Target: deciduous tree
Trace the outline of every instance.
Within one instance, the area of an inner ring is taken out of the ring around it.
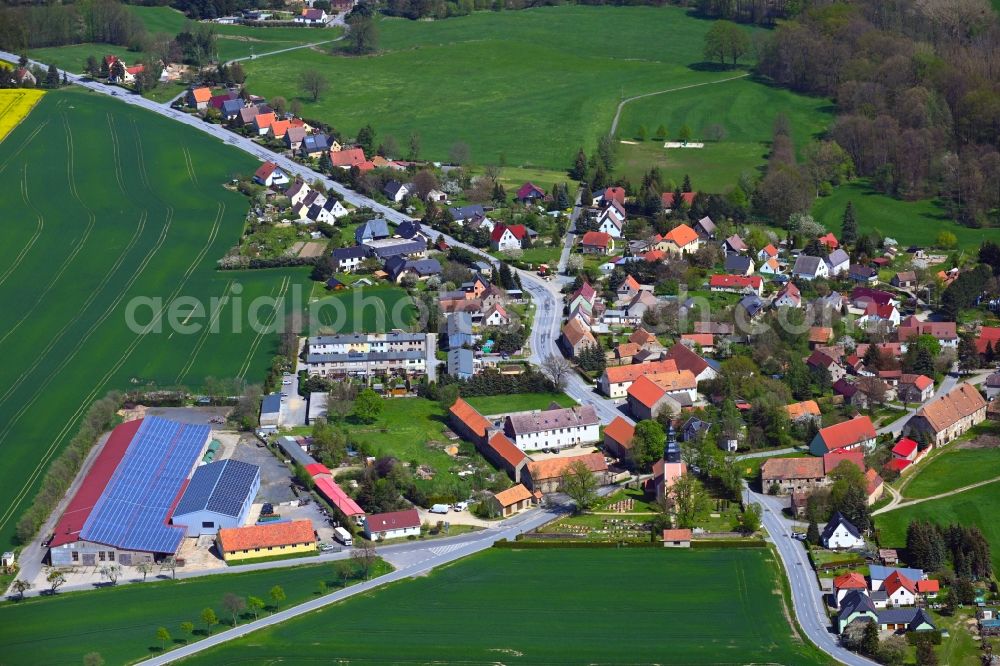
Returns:
[[[577,460],[569,465],[562,477],[562,489],[575,503],[577,512],[584,512],[593,506],[597,500],[598,481],[587,465],[582,460]]]
[[[314,103],[318,101],[321,96],[329,87],[329,83],[322,73],[315,69],[306,69],[301,73],[299,78],[300,88]]]

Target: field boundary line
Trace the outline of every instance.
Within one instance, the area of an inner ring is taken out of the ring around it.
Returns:
[[[80,198],[73,174],[74,154],[74,146],[71,132],[64,114],[63,122],[66,138],[68,159],[67,160],[67,175],[69,187],[72,195],[88,213],[88,224],[80,240],[74,244],[74,248],[63,262],[59,269],[47,283],[45,288],[34,301],[31,307],[19,321],[4,335],[0,339],[0,345],[23,324],[35,311],[78,255],[88,240],[96,224],[96,217],[93,212]]]
[[[44,228],[44,217],[41,213],[30,201],[27,190],[27,178],[28,172],[26,163],[22,172],[21,187],[21,195],[25,204],[35,212],[37,219],[37,223],[35,232],[18,254],[14,261],[3,274],[0,278],[0,286],[4,283],[23,261],[40,237]]]
[[[16,158],[41,131],[48,124],[49,120],[45,119],[22,143],[21,146],[12,153],[0,166],[0,173],[1,175],[11,161]]]
[[[183,367],[175,380],[174,384],[181,384],[184,378],[193,366],[196,359],[207,340],[207,337],[221,316],[222,313],[229,302],[230,292],[234,282],[231,280],[227,282],[217,308],[211,315],[208,324],[199,338],[188,360]]]
[[[909,500],[904,500],[894,505],[889,505],[873,512],[873,516],[891,512],[900,509],[905,508],[933,500],[941,499],[960,494],[984,486],[994,483],[1000,482],[1000,475],[989,479],[981,481],[925,498],[917,498]]]
[[[609,135],[614,135],[617,129],[623,107],[627,104],[640,99],[683,90],[710,85],[714,85],[744,78],[750,76],[750,72],[745,73],[722,79],[691,84],[686,85],[664,90],[649,92],[627,98],[619,102],[609,131]]]

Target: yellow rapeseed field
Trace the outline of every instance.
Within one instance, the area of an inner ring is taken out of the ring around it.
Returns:
[[[35,89],[1,89],[0,94],[0,142],[4,139],[28,114],[45,92]]]

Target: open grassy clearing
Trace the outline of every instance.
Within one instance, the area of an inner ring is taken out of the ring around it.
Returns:
[[[262,28],[237,25],[216,25],[217,43],[218,58],[222,61],[246,57],[301,45],[335,39],[343,33],[340,28],[319,29],[303,27]],[[100,43],[83,43],[64,46],[35,49],[30,52],[31,57],[47,64],[54,64],[61,69],[66,69],[72,72],[81,72],[88,55],[99,57],[112,53],[129,63],[143,59],[148,54],[129,50],[125,47]],[[165,33],[173,36],[180,32],[189,20],[180,12],[168,7],[129,6],[151,33]]]
[[[945,525],[955,523],[968,526],[974,525],[980,528],[991,545],[994,570],[1000,571],[1000,522],[996,518],[1000,505],[1000,481],[943,498],[928,501],[875,516],[875,522],[879,532],[879,542],[882,547],[905,547],[907,525],[912,520],[927,520]]]
[[[0,304],[5,315],[0,325],[0,342],[6,358],[0,368],[0,447],[6,461],[0,473],[0,544],[9,544],[21,510],[31,500],[47,463],[75,432],[80,414],[108,389],[150,384],[199,386],[206,376],[260,378],[276,350],[277,337],[252,324],[251,313],[264,325],[274,318],[274,302],[265,300],[252,307],[257,297],[289,296],[309,279],[306,269],[218,273],[214,265],[241,233],[247,199],[220,186],[235,174],[254,170],[254,159],[172,122],[99,95],[69,90],[46,94],[30,116],[0,144],[0,173],[10,185],[0,193],[0,207],[9,223],[0,226]],[[191,305],[174,304],[175,314],[156,317],[148,303],[168,305],[181,296],[194,297],[205,311],[189,317]],[[170,325],[171,318],[181,325],[203,324],[197,332]],[[137,327],[130,328],[125,317],[132,303]],[[208,331],[213,320],[219,332]]]
[[[848,201],[853,201],[859,230],[865,232],[876,230],[885,236],[893,238],[904,246],[912,244],[927,246],[933,245],[938,234],[944,230],[950,231],[956,235],[960,247],[968,250],[977,249],[985,239],[997,236],[997,229],[973,229],[956,224],[936,202],[931,200],[903,201],[880,194],[871,188],[867,180],[860,179],[836,188],[831,196],[817,199],[813,207],[813,214],[816,220],[839,236],[841,229],[841,220]]]
[[[260,597],[271,607],[270,590],[280,584],[287,597],[279,609],[307,601],[318,595],[320,580],[332,591],[342,585],[333,568],[328,565],[308,565],[252,572],[223,574],[185,580],[150,582],[84,592],[63,593],[56,597],[33,597],[20,602],[0,604],[0,651],[6,664],[80,664],[84,654],[95,651],[100,653],[107,664],[122,664],[135,662],[158,653],[163,646],[156,638],[157,627],[166,627],[178,645],[185,637],[180,628],[180,622],[190,621],[195,624],[196,632],[191,641],[204,637],[205,627],[199,616],[206,606],[214,609],[221,623],[213,633],[232,625],[232,617],[221,604],[225,593]],[[246,613],[241,622],[254,619],[251,613]],[[389,565],[379,564],[383,571]]]
[[[773,556],[766,550],[667,551],[663,549],[581,550],[552,549],[525,551],[493,550],[466,559],[421,578],[410,580],[252,635],[193,657],[190,663],[221,664],[313,661],[325,654],[353,663],[385,661],[448,664],[490,663],[547,664],[622,663],[744,664],[749,663],[829,664],[814,647],[799,642],[782,611],[781,588]],[[532,591],[530,595],[510,593],[514,581],[519,589]]]
[[[713,85],[702,86],[636,100],[623,107],[618,133],[622,140],[633,140],[642,125],[646,128],[648,140],[633,145],[619,144],[620,172],[634,181],[641,180],[642,173],[655,163],[666,178],[680,184],[685,174],[697,174],[694,187],[711,191],[721,191],[734,185],[742,172],[756,170],[765,163],[774,120],[778,113],[784,113],[790,121],[796,146],[800,148],[824,133],[833,117],[830,100],[803,96],[747,77]],[[665,149],[662,142],[651,138],[661,124],[667,129],[668,140],[675,141],[680,128],[685,125],[692,130],[692,141],[706,143],[704,148]],[[719,141],[710,140],[707,128],[717,124],[725,130],[725,137]],[[719,75],[735,76],[740,72],[727,72]]]
[[[406,329],[417,320],[418,312],[413,300],[404,289],[392,286],[377,286],[373,287],[361,287],[339,292],[330,292],[320,295],[321,301],[311,305],[316,309],[318,321],[324,332],[346,333],[351,332],[385,332],[395,328]]]
[[[965,486],[1000,476],[1000,448],[953,448],[938,456],[927,464],[919,466],[916,474],[904,488],[903,493],[906,498],[920,498],[929,497]]]
[[[526,393],[522,394],[472,397],[466,398],[467,402],[484,415],[489,415],[537,409],[545,409],[554,401],[564,407],[571,407],[577,404],[573,399],[563,393],[550,394],[542,393]]]
[[[380,22],[382,53],[367,58],[333,56],[311,50],[295,51],[246,64],[251,90],[266,96],[303,97],[294,76],[287,73],[310,68],[320,69],[334,86],[317,104],[303,99],[305,116],[323,118],[350,137],[369,121],[381,136],[392,134],[403,146],[413,130],[422,136],[422,158],[445,160],[455,141],[468,142],[474,163],[497,163],[502,153],[509,165],[567,169],[578,147],[592,148],[598,136],[607,132],[620,97],[729,77],[731,72],[707,71],[690,67],[702,63],[703,36],[712,23],[695,19],[680,8],[562,6],[498,13],[486,12],[435,22],[387,19]]]

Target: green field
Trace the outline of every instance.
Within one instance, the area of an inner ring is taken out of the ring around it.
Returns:
[[[946,451],[927,463],[919,466],[917,471],[904,488],[903,493],[906,498],[923,498],[933,496],[965,486],[1000,476],[1000,448],[955,448]]]
[[[217,48],[219,60],[225,61],[292,47],[335,39],[343,32],[338,28],[321,29],[288,27],[274,28],[251,27],[236,25],[213,25],[217,35]],[[88,55],[99,57],[108,54],[117,55],[129,64],[146,56],[141,52],[132,52],[124,47],[104,44],[85,43],[66,46],[36,49],[31,51],[31,57],[47,64],[55,64],[61,69],[77,72],[81,71]],[[189,20],[180,12],[168,7],[129,6],[130,10],[138,16],[150,33],[178,34]]]
[[[967,250],[976,249],[985,239],[996,236],[997,231],[993,229],[972,229],[955,224],[944,210],[932,200],[904,201],[889,197],[872,190],[866,180],[860,179],[836,188],[831,196],[817,199],[813,207],[813,214],[816,220],[839,236],[841,229],[841,220],[848,201],[853,201],[859,230],[865,232],[876,230],[885,236],[893,238],[905,247],[911,244],[931,246],[942,229],[955,233],[960,247]]]
[[[0,371],[0,447],[5,456],[0,475],[0,546],[8,546],[21,511],[31,501],[46,465],[75,432],[82,412],[109,389],[149,385],[200,385],[206,376],[261,379],[276,350],[278,337],[252,328],[248,317],[258,296],[289,296],[309,280],[306,269],[245,272],[216,272],[214,263],[239,238],[248,204],[244,197],[220,187],[233,176],[254,170],[257,161],[200,133],[103,96],[76,90],[47,93],[29,117],[0,144],[0,172],[8,185],[0,193],[0,207],[7,222],[0,227],[0,347],[5,351]],[[265,323],[276,313],[273,302],[258,303],[257,319]],[[191,306],[176,298],[194,297],[207,313],[188,320]],[[139,299],[160,299],[167,314],[158,318]],[[175,332],[170,319],[186,326],[202,324],[200,332]],[[126,311],[136,303],[134,331],[126,323]],[[210,333],[210,312],[214,314],[218,333]]]
[[[553,394],[537,393],[522,394],[472,397],[466,398],[467,402],[484,415],[488,415],[530,410],[546,409],[553,401],[564,407],[571,407],[577,404],[573,399],[562,393]]]
[[[450,147],[459,140],[469,145],[474,163],[498,163],[502,154],[509,165],[567,169],[579,146],[593,147],[598,136],[607,133],[620,97],[730,77],[732,72],[702,68],[703,36],[712,23],[693,18],[680,8],[559,6],[508,12],[482,12],[441,21],[381,20],[380,55],[368,57],[333,56],[312,50],[295,51],[246,64],[250,89],[265,96],[303,97],[293,73],[314,67],[324,73],[333,87],[317,104],[303,99],[305,116],[322,118],[351,137],[366,123],[371,123],[380,136],[393,135],[404,147],[412,130],[422,135],[422,158],[447,160]]]
[[[968,526],[974,525],[980,528],[990,544],[993,558],[994,571],[1000,571],[1000,522],[996,518],[1000,501],[1000,481],[944,498],[928,501],[875,516],[875,522],[879,532],[879,542],[882,547],[905,547],[906,530],[910,520],[927,520],[945,525],[955,523]]]
[[[777,663],[802,665],[830,663],[816,649],[799,641],[783,613],[777,566],[768,550],[667,551],[663,549],[554,550],[491,550],[435,572],[294,620],[197,655],[189,661],[202,664],[305,663],[321,660],[343,663],[528,664],[717,664]]]
[[[417,320],[418,312],[413,301],[404,289],[390,286],[375,286],[354,288],[349,290],[324,294],[319,302],[311,304],[316,309],[316,318],[321,327],[332,332],[385,332],[395,328],[406,329]]]
[[[0,653],[5,664],[80,664],[84,653],[99,652],[107,664],[123,664],[154,656],[163,647],[156,637],[157,627],[166,627],[177,643],[184,639],[179,623],[189,621],[196,625],[195,641],[204,636],[205,625],[200,620],[201,609],[213,607],[221,622],[215,633],[231,625],[231,616],[226,613],[221,602],[226,593],[259,597],[271,605],[269,592],[274,585],[281,585],[287,597],[280,609],[315,598],[322,580],[332,591],[341,585],[331,565],[299,567],[209,576],[187,580],[152,582],[84,592],[63,593],[56,597],[33,597],[17,603],[0,604]],[[253,620],[252,615],[246,615],[241,621]]]
[[[650,138],[661,124],[667,129],[668,140],[676,140],[678,130],[685,125],[691,129],[693,141],[706,143],[704,148],[665,149],[662,142],[649,138],[644,142],[620,145],[621,173],[634,181],[639,181],[652,163],[659,166],[664,177],[680,185],[685,174],[692,174],[694,188],[719,192],[734,185],[742,172],[755,170],[765,163],[775,115],[784,113],[790,121],[796,146],[800,149],[810,141],[822,135],[833,118],[830,100],[803,96],[747,77],[722,83],[683,90],[631,101],[623,109],[617,133],[622,140],[634,140],[640,127],[644,125]],[[719,142],[708,140],[706,128],[716,123],[725,130],[725,137]]]

